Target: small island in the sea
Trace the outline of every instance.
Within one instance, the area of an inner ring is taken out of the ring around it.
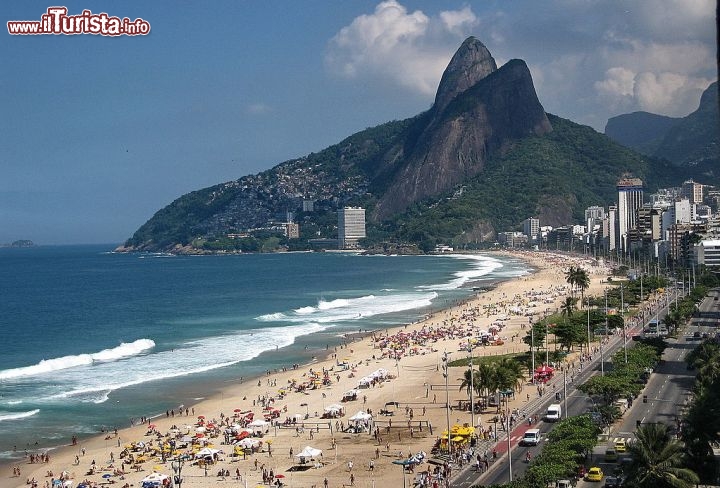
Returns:
[[[25,239],[21,240],[16,240],[9,244],[0,244],[0,247],[21,248],[26,248],[35,247],[35,245],[33,241]]]

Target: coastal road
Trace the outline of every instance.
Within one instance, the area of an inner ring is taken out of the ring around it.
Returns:
[[[684,357],[694,345],[683,338],[677,342],[677,347],[669,347],[664,356],[664,362],[651,377],[646,390],[649,399],[647,404],[642,404],[642,397],[633,403],[633,408],[629,410],[616,432],[633,432],[637,419],[647,421],[657,418],[675,417],[675,405],[684,394],[688,386],[692,381],[683,361]],[[541,429],[543,440],[538,447],[518,447],[518,441],[529,427],[526,422],[514,427],[510,435],[510,453],[511,463],[508,463],[507,446],[507,437],[499,433],[498,443],[482,443],[479,448],[480,453],[485,449],[497,450],[498,458],[485,473],[477,473],[474,467],[466,467],[453,478],[453,486],[466,487],[478,484],[489,485],[509,482],[511,464],[513,479],[519,477],[526,471],[528,464],[525,460],[528,450],[533,455],[540,452],[547,435],[553,428],[554,424],[541,421],[531,427]],[[585,413],[592,407],[592,399],[575,389],[575,384],[581,384],[594,374],[600,374],[600,354],[595,354],[591,363],[586,363],[581,372],[575,372],[575,382],[567,385],[567,400],[562,400],[564,415],[573,416]],[[548,387],[545,395],[541,398],[535,398],[522,410],[541,419],[549,404],[556,403],[555,392],[562,393],[563,378],[562,374],[555,377]],[[645,319],[657,318],[661,319],[667,314],[667,305],[674,297],[670,294],[666,299],[658,301],[655,308],[645,314]],[[606,361],[616,351],[623,347],[625,343],[622,336],[611,336],[610,342],[604,348],[603,357]],[[607,437],[631,437],[630,435],[610,433]],[[667,375],[672,373],[676,376],[671,380]],[[601,447],[603,454],[606,443],[602,442]],[[637,405],[649,407],[642,411]],[[639,325],[636,331],[630,330],[630,334],[641,330]],[[632,347],[632,341],[628,341],[627,347]],[[676,401],[670,398],[677,396]]]

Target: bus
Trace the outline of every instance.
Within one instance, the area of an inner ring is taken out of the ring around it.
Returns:
[[[657,334],[659,329],[659,324],[658,319],[652,319],[648,322],[647,331],[650,334]]]

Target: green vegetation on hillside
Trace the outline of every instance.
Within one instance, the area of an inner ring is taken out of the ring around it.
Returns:
[[[549,114],[554,131],[544,136],[526,138],[517,142],[503,154],[491,158],[486,164],[484,172],[467,183],[462,190],[438,199],[419,203],[391,221],[380,226],[384,238],[421,243],[426,250],[439,243],[467,244],[463,236],[480,221],[488,221],[496,231],[518,230],[522,220],[532,216],[556,217],[556,223],[582,222],[584,209],[592,205],[609,205],[617,199],[616,182],[623,173],[630,172],[644,181],[650,191],[659,187],[675,185],[683,176],[669,163],[645,157],[613,142],[592,129]]]

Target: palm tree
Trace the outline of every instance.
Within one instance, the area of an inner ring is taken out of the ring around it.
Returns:
[[[694,471],[683,467],[684,448],[681,443],[671,438],[666,425],[658,423],[640,425],[636,432],[636,440],[628,445],[628,450],[632,457],[627,470],[626,486],[634,488],[693,488],[700,480]]]
[[[516,392],[521,390],[525,380],[524,368],[522,364],[515,359],[507,358],[503,358],[497,363],[496,367],[498,371],[498,377],[502,379],[502,384],[499,388],[508,389],[514,389]]]
[[[459,379],[463,381],[462,382],[459,389],[460,391],[465,390],[469,397],[470,396],[471,390],[472,385],[474,395],[479,395],[481,391],[480,386],[480,382],[479,373],[476,369],[472,371],[472,381],[471,378],[471,373],[470,368],[464,371],[464,377]]]
[[[571,297],[566,297],[561,307],[561,314],[567,317],[571,317],[576,307],[575,299]]]
[[[589,288],[590,284],[590,279],[586,270],[582,268],[578,267],[576,270],[576,275],[575,284],[579,289],[581,293],[581,304],[584,299],[584,294],[585,290]]]
[[[575,297],[574,293],[576,288],[580,290],[582,299],[584,299],[584,291],[590,286],[590,279],[586,270],[578,266],[579,267],[570,266],[565,274],[566,281],[571,287],[571,297]]]
[[[577,268],[571,265],[565,273],[566,282],[571,286],[571,296],[574,296],[574,291],[576,284],[577,272]]]

